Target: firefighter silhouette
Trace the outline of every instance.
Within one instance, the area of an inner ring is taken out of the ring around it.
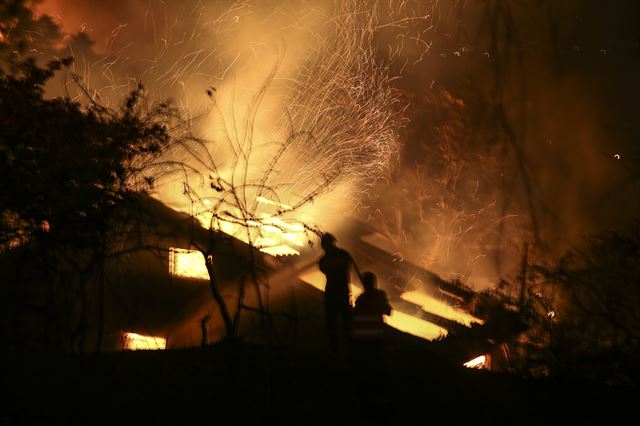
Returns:
[[[351,268],[354,264],[352,257],[347,251],[336,246],[336,239],[332,234],[326,233],[321,236],[321,245],[325,253],[319,261],[319,268],[326,277],[325,296],[325,318],[331,349],[335,350],[339,340],[339,331],[342,327],[344,339],[348,339],[350,333],[352,310],[350,299],[350,287],[349,285]]]
[[[387,416],[387,412],[383,409],[389,402],[389,378],[383,356],[385,337],[385,328],[384,315],[391,315],[391,307],[385,292],[376,288],[377,282],[376,276],[370,272],[365,272],[360,276],[365,291],[356,299],[352,327],[352,335],[353,357],[356,387],[365,417],[362,419],[371,424],[392,424]]]

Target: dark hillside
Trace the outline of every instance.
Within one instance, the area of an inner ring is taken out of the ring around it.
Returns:
[[[9,390],[9,400],[2,414],[2,424],[192,424],[199,421],[215,424],[431,424],[438,424],[593,424],[604,415],[608,424],[616,424],[615,419],[632,414],[639,395],[637,391],[572,382],[568,383],[541,380],[527,381],[512,376],[455,367],[437,360],[427,348],[411,344],[386,355],[386,377],[367,381],[380,384],[368,389],[379,388],[373,401],[366,399],[367,390],[358,385],[359,369],[353,363],[319,354],[303,354],[251,346],[230,347],[219,345],[205,349],[105,353],[98,355],[35,355],[3,363],[3,381]]]

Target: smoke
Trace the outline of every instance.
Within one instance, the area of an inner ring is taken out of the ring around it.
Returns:
[[[255,183],[268,173],[267,186],[289,188],[277,194],[281,201],[295,204],[290,198],[303,198],[325,182],[331,182],[334,190],[328,200],[319,199],[309,213],[349,210],[358,189],[369,185],[388,167],[397,148],[393,126],[395,94],[390,86],[388,72],[383,62],[378,64],[371,42],[374,20],[371,11],[352,2],[344,5],[316,4],[300,1],[277,4],[244,1],[207,3],[197,1],[175,2],[137,2],[124,6],[107,2],[60,1],[50,0],[37,5],[37,12],[50,14],[64,33],[51,55],[74,55],[73,71],[90,90],[93,100],[108,105],[120,102],[122,96],[142,81],[152,102],[172,98],[189,118],[193,133],[212,142],[206,146],[217,162],[200,169],[201,176],[220,173],[225,180],[237,183],[239,174],[246,183]],[[188,203],[182,196],[181,182],[173,181],[159,188],[158,197],[185,211]],[[69,94],[80,101],[86,101],[65,74],[61,81],[48,87],[50,95]],[[209,184],[203,180],[199,183],[200,197],[208,196],[204,188]],[[175,159],[195,164],[184,155],[173,153]],[[271,159],[278,154],[275,164]]]
[[[438,20],[429,32],[421,34],[426,43],[405,44],[402,79],[397,83],[410,102],[410,122],[402,136],[401,166],[396,169],[389,183],[374,193],[368,214],[406,257],[448,277],[463,279],[479,289],[515,275],[524,241],[534,243],[536,256],[554,256],[580,243],[587,234],[623,228],[638,217],[638,204],[628,202],[638,196],[636,140],[640,132],[634,112],[640,88],[636,78],[640,65],[637,27],[630,16],[637,16],[638,6],[634,1],[605,6],[600,2],[501,2],[439,4]],[[423,56],[425,44],[430,48]]]
[[[173,98],[193,119],[194,126],[208,139],[221,140],[232,134],[233,123],[246,123],[248,107],[268,80],[268,89],[252,127],[255,152],[250,162],[265,165],[276,147],[293,131],[313,130],[325,144],[305,137],[295,140],[275,167],[272,184],[296,183],[285,197],[295,197],[337,172],[354,179],[335,186],[332,198],[317,200],[308,220],[327,221],[331,211],[353,211],[376,227],[402,255],[449,278],[457,278],[482,288],[514,273],[525,240],[534,243],[538,253],[554,255],[578,243],[587,234],[622,227],[637,217],[638,174],[636,142],[640,129],[634,110],[640,96],[638,32],[632,18],[638,15],[638,3],[629,0],[609,6],[597,1],[373,2],[346,15],[331,4],[308,2],[117,2],[69,0],[48,0],[37,5],[38,12],[50,14],[63,32],[50,55],[75,54],[75,70],[103,103],[114,103],[141,79],[153,99]],[[52,94],[74,90],[67,80],[49,88]],[[234,157],[222,148],[215,148],[219,159]],[[256,180],[264,170],[247,165]],[[180,184],[175,183],[173,201],[179,202]],[[405,122],[395,113],[407,105]],[[204,91],[215,88],[215,105]],[[247,126],[241,126],[237,140],[243,140]]]

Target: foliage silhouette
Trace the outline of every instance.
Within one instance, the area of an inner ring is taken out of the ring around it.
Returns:
[[[32,296],[6,298],[17,303],[9,310],[19,317],[22,313],[22,302],[40,313],[46,329],[54,328],[67,337],[53,337],[51,331],[44,331],[45,339],[55,346],[73,346],[77,336],[84,334],[76,330],[85,328],[88,278],[91,274],[102,275],[109,247],[110,222],[118,206],[135,194],[147,191],[153,181],[143,177],[144,171],[155,162],[172,140],[169,130],[180,122],[177,110],[168,102],[146,105],[144,87],[140,84],[125,98],[120,108],[107,108],[92,100],[78,76],[73,77],[78,86],[87,96],[87,106],[65,97],[46,99],[44,87],[54,74],[73,63],[71,58],[54,60],[40,67],[33,58],[21,59],[12,56],[4,61],[0,72],[0,252],[11,261],[6,270],[11,272],[3,289],[9,293],[27,291],[25,281],[39,282],[40,301]],[[99,302],[99,323],[103,323],[102,303]],[[98,292],[102,301],[104,289],[101,283]],[[99,331],[96,344],[100,347],[101,335]]]

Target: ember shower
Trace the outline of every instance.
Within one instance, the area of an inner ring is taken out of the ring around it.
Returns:
[[[199,199],[211,199],[215,194],[206,178],[215,175],[229,182],[257,182],[264,178],[267,167],[273,170],[264,185],[286,189],[267,195],[294,206],[297,198],[326,183],[331,183],[331,196],[317,197],[312,207],[296,213],[299,220],[331,219],[331,212],[353,210],[363,188],[371,186],[391,165],[397,153],[398,94],[390,85],[389,61],[376,56],[373,34],[377,24],[375,8],[363,7],[355,3],[342,6],[295,4],[276,6],[242,2],[210,5],[197,2],[167,5],[151,2],[142,10],[123,11],[130,23],[118,25],[108,33],[83,24],[80,35],[67,38],[69,51],[77,57],[75,71],[102,103],[115,102],[138,81],[144,82],[151,99],[173,98],[191,120],[192,132],[209,141],[205,154],[173,151],[170,159],[181,161],[199,171],[188,182]],[[182,179],[157,183],[158,198],[180,210],[194,208],[184,196]],[[251,203],[261,195],[242,190],[243,204]],[[43,11],[56,16],[55,2],[44,4]],[[101,40],[89,46],[89,37]]]
[[[261,197],[291,206],[303,201],[306,195],[330,184],[329,188],[286,219],[293,228],[303,223],[331,230],[338,227],[344,211],[368,221],[386,237],[375,243],[403,259],[409,259],[449,278],[489,285],[503,272],[489,260],[507,244],[517,256],[503,268],[508,272],[516,263],[525,220],[517,213],[497,209],[498,185],[492,179],[500,172],[491,153],[465,166],[465,172],[475,174],[480,163],[485,180],[472,176],[476,189],[460,185],[456,204],[444,199],[451,193],[450,185],[432,185],[443,180],[455,181],[456,169],[464,161],[458,152],[445,152],[440,144],[402,131],[407,124],[406,106],[416,102],[397,90],[404,73],[431,60],[432,30],[440,22],[443,9],[436,1],[422,4],[362,2],[293,2],[274,5],[247,1],[229,3],[175,2],[134,3],[124,8],[98,5],[112,20],[90,19],[94,12],[85,2],[76,2],[66,16],[68,2],[48,1],[40,8],[58,19],[66,33],[81,32],[65,38],[66,50],[77,58],[74,70],[102,103],[115,103],[140,80],[153,100],[173,99],[191,119],[191,131],[211,143],[196,152],[173,151],[170,158],[198,170],[188,178],[189,193],[186,197],[184,175],[156,182],[156,197],[177,210],[194,213],[207,227],[212,219],[208,212],[217,196],[210,179],[220,177],[226,181],[278,188],[277,194],[243,190],[241,201],[267,217],[280,207],[255,204]],[[453,106],[450,123],[431,123],[434,129],[458,127],[458,133],[449,131],[443,144],[460,143],[466,129],[454,98],[443,96],[428,100],[433,105]],[[406,145],[409,158],[411,146],[434,144],[431,149],[419,153],[416,164],[397,166],[400,141]],[[244,229],[226,223],[214,225],[245,240],[278,244],[272,237],[259,234],[244,236]],[[479,229],[492,234],[507,222],[506,235],[488,239]],[[424,211],[426,190],[435,206]],[[293,232],[291,249],[305,240]]]
[[[75,70],[102,103],[116,102],[140,80],[153,100],[173,98],[190,118],[194,132],[208,140],[220,174],[227,177],[238,171],[250,181],[260,179],[274,154],[292,133],[298,135],[274,167],[270,185],[287,188],[276,196],[284,205],[293,205],[305,191],[331,179],[334,187],[305,208],[295,220],[332,228],[345,211],[368,221],[387,238],[377,243],[396,253],[399,260],[408,258],[443,275],[483,287],[514,271],[525,239],[534,241],[528,201],[513,196],[507,203],[505,193],[519,193],[504,175],[520,185],[521,176],[504,153],[504,143],[479,143],[499,139],[475,122],[484,101],[490,103],[491,71],[497,53],[483,44],[482,6],[457,2],[355,2],[344,7],[341,2],[161,2],[120,3],[49,0],[39,5],[40,11],[51,14],[69,35],[58,42],[59,54],[75,54]],[[575,135],[561,135],[549,120],[528,112],[532,125],[519,143],[545,149],[525,150],[531,161],[541,167],[534,189],[540,201],[535,207],[541,239],[571,244],[585,233],[605,229],[612,221],[610,216],[588,212],[585,194],[607,192],[611,181],[620,178],[622,162],[611,161],[626,143],[609,149],[598,142],[604,129],[579,117],[570,118]],[[566,110],[566,99],[581,95],[583,113],[595,117],[600,100],[582,89],[589,81],[576,74],[573,85],[529,79],[529,93],[559,110]],[[183,195],[182,179],[158,185],[158,197],[179,210],[193,208]],[[540,30],[520,25],[521,38],[531,37],[527,58],[543,75],[551,68],[538,53]],[[519,117],[516,70],[504,79],[507,117]],[[190,180],[200,199],[208,197],[209,174]],[[251,155],[234,166],[232,159],[244,143],[251,143]],[[515,16],[546,12],[539,9],[513,6]],[[574,137],[584,140],[587,147],[569,155]],[[613,48],[594,47],[596,55],[615,54]],[[544,216],[545,205],[557,205],[560,211]],[[587,174],[577,163],[598,165]],[[567,171],[569,176],[559,177],[555,165]],[[176,160],[186,160],[184,153],[175,152]],[[469,84],[477,92],[467,97]],[[244,194],[250,202],[258,194]],[[52,84],[51,94],[62,89]],[[579,10],[572,1],[565,6]]]

